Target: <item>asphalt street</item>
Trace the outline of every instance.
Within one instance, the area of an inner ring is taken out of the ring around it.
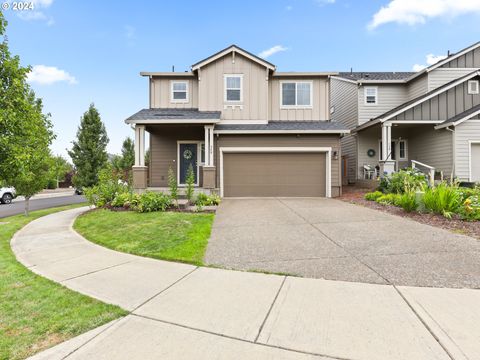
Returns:
[[[72,204],[81,203],[87,201],[83,195],[67,195],[69,196],[53,197],[48,198],[34,199],[30,200],[30,211],[43,209],[60,206]],[[2,218],[18,214],[24,213],[25,202],[24,200],[16,199],[10,204],[0,204],[0,218]]]

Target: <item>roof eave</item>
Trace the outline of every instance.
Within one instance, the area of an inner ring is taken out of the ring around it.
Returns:
[[[192,77],[196,75],[192,72],[152,72],[142,71],[141,73],[140,71],[140,76],[149,76],[168,77]]]
[[[267,130],[269,129],[263,130],[217,130],[213,129],[215,134],[303,134],[345,134],[349,134],[351,130],[318,130],[320,129],[314,130]]]
[[[137,119],[139,120],[133,119],[126,119],[125,122],[127,124],[133,124],[144,125],[157,124],[155,125],[162,124],[215,124],[220,122],[220,119]]]

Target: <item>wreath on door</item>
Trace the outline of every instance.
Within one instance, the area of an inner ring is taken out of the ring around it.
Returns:
[[[376,152],[375,151],[374,149],[370,149],[367,151],[367,155],[370,157],[374,157]]]
[[[184,159],[188,160],[192,159],[193,154],[191,150],[187,149],[183,152],[183,155]]]

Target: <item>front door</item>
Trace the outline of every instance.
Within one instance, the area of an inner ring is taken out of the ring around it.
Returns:
[[[192,166],[195,180],[195,184],[197,184],[197,175],[198,177],[197,171],[198,143],[179,143],[179,184],[186,184],[187,173],[190,166]]]

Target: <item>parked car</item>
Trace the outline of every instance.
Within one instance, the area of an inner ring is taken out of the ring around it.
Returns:
[[[4,187],[0,188],[0,202],[4,204],[10,204],[15,197],[16,199],[16,192],[15,188],[11,187]]]
[[[75,194],[78,195],[82,195],[83,193],[83,188],[79,187],[77,188],[75,188]]]

